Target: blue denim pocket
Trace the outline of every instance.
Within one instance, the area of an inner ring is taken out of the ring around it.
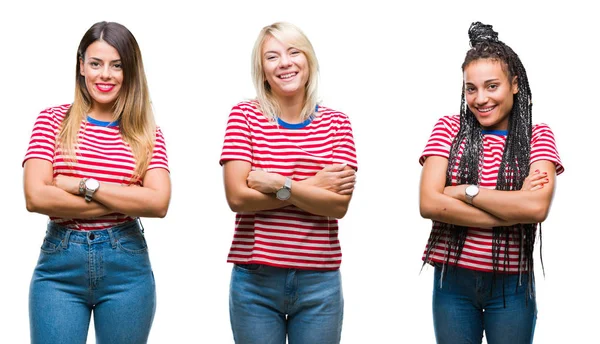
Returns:
[[[147,244],[145,239],[141,232],[138,232],[133,234],[124,236],[118,238],[117,243],[117,247],[121,250],[127,253],[133,254],[137,254],[146,253],[148,250]]]
[[[43,241],[42,245],[40,249],[42,253],[50,254],[58,252],[61,247],[62,242],[60,239],[53,237],[47,234]]]

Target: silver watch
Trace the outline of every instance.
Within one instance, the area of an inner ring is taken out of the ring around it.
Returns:
[[[85,182],[85,191],[84,195],[85,201],[89,202],[93,199],[93,194],[98,190],[100,186],[99,182],[95,179],[92,178],[88,178]]]
[[[466,202],[472,205],[473,203],[473,198],[477,196],[479,192],[479,187],[475,185],[469,185],[465,190]]]
[[[289,199],[291,195],[292,178],[286,177],[283,187],[279,189],[276,193],[276,195],[277,199],[282,200],[284,201]]]

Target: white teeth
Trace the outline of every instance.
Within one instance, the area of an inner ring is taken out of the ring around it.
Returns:
[[[478,111],[481,112],[487,112],[491,111],[494,107],[490,107],[488,108],[478,108]]]
[[[281,75],[279,76],[281,79],[285,79],[290,78],[296,75],[295,71],[294,73],[290,73]]]

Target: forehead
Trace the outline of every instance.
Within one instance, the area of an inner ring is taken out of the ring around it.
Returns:
[[[267,34],[263,42],[262,47],[262,52],[265,53],[269,51],[283,51],[289,49],[291,46],[288,44],[283,42],[277,38],[269,34]]]
[[[104,59],[109,60],[119,60],[120,56],[117,50],[112,46],[106,42],[101,40],[97,40],[88,46],[85,53],[85,58],[96,58],[104,60]]]
[[[478,59],[471,62],[465,67],[464,72],[464,76],[465,82],[469,82],[482,81],[494,79],[504,79],[508,78],[506,71],[506,67],[503,61],[492,59]]]

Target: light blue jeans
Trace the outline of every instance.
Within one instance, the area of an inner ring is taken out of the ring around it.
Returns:
[[[39,259],[30,285],[29,306],[31,343],[56,344],[85,344],[92,312],[93,310],[97,344],[131,344],[146,343],[154,316],[156,300],[154,278],[148,255],[146,242],[138,220],[100,231],[78,231],[64,228],[50,222],[42,245]]]
[[[255,264],[248,265],[234,265],[230,285],[230,319],[235,342],[239,344],[285,344],[287,335],[290,344],[336,344],[340,342],[343,317],[343,300],[340,271],[316,271],[281,268]]]
[[[487,344],[532,344],[536,324],[537,312],[535,296],[527,298],[526,294],[529,275],[524,273],[519,284],[519,274],[504,274],[504,283],[502,274],[497,274],[494,281],[492,272],[484,272],[460,268],[446,268],[445,276],[440,286],[441,267],[436,266],[434,276],[433,299],[433,315],[436,340],[438,344],[473,343],[482,343],[482,337],[485,330]]]

